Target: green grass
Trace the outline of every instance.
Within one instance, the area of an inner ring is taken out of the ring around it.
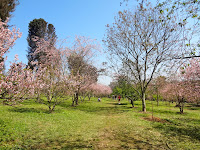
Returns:
[[[175,107],[175,104],[171,104],[164,102],[160,102],[160,106],[156,106],[156,102],[153,102],[154,116],[161,119],[161,122],[157,122],[145,120],[145,117],[148,117],[152,115],[152,102],[147,101],[147,113],[141,112],[141,101],[135,101],[135,108],[130,108],[131,106],[126,100],[122,100],[120,105],[114,100],[103,97],[101,102],[97,102],[97,98],[92,98],[91,101],[86,100],[77,107],[71,107],[71,99],[57,106],[56,107],[54,112],[50,114],[48,112],[48,108],[44,105],[34,103],[32,100],[26,101],[21,105],[14,107],[0,105],[0,149],[80,149],[159,149],[187,149],[200,149],[200,108],[189,104],[186,105],[184,114],[179,114],[179,109]]]

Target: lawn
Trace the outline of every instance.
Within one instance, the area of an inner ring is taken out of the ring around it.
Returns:
[[[92,98],[91,101],[86,100],[75,107],[71,107],[71,99],[57,106],[54,112],[50,114],[48,112],[48,108],[44,105],[38,104],[31,100],[26,101],[20,105],[13,107],[0,105],[0,149],[81,149],[159,149],[171,149],[200,150],[200,108],[192,105],[187,103],[183,114],[179,114],[179,109],[175,107],[175,104],[164,102],[160,102],[160,106],[156,106],[156,102],[147,101],[147,113],[141,112],[141,101],[135,101],[135,108],[132,108],[128,101],[122,99],[120,106],[115,99],[102,98],[102,102],[97,102],[97,98]],[[152,103],[153,105],[153,111],[154,121],[152,121]]]

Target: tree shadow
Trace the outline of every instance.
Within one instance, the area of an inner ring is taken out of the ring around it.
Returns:
[[[120,104],[118,102],[115,102],[115,103],[106,103],[106,104],[110,104],[110,105],[121,105],[122,107],[123,105],[129,105],[129,104],[126,103],[120,103]],[[130,105],[131,105],[131,104]]]
[[[67,142],[69,143],[63,146],[62,145],[62,149],[72,150],[77,149],[95,149],[92,147],[94,146],[88,143],[90,142],[86,141],[77,141],[79,140],[75,141]]]
[[[62,139],[57,138],[55,139],[46,140],[42,142],[40,141],[39,143],[35,144],[30,143],[30,145],[26,143],[22,143],[21,147],[25,149],[54,149],[72,150],[77,149],[92,149],[93,145],[90,144],[90,141],[86,141],[82,139],[77,139],[72,141],[70,140],[64,140],[61,138]]]
[[[107,102],[105,106],[99,105],[94,106],[92,105],[81,105],[81,104],[77,106],[72,106],[68,103],[69,104],[64,103],[60,103],[59,106],[65,108],[67,108],[69,110],[76,110],[83,111],[89,113],[94,113],[100,115],[102,115],[117,114],[126,112],[131,111],[130,107],[126,106],[129,104],[125,103],[120,104],[116,103],[111,103]],[[109,105],[113,105],[114,106],[109,106]]]
[[[153,149],[157,150],[162,149],[166,149],[166,147],[151,144],[151,139],[147,139],[147,140],[142,137],[140,136],[142,135],[134,134],[133,132],[127,131],[128,130],[124,129],[125,130],[117,128],[114,130],[108,130],[104,129],[104,134],[100,135],[102,136],[97,137],[98,141],[96,140],[95,139],[92,143],[92,146],[93,144],[95,149],[124,149],[122,150],[131,149]],[[105,147],[102,147],[102,143],[103,145]]]
[[[32,108],[20,108],[14,107],[9,109],[7,109],[11,112],[25,113],[44,113],[49,114],[49,111],[44,109],[40,109],[36,108],[38,109]]]
[[[130,111],[130,110],[125,109],[116,107],[112,107],[113,106],[109,107],[94,107],[96,108],[90,107],[92,108],[86,107],[78,107],[77,109],[81,111],[83,111],[89,113],[93,113],[101,115],[108,115],[119,114]]]
[[[192,125],[188,125],[182,124],[179,122],[178,123],[173,121],[169,119],[165,119],[170,123],[168,124],[162,124],[164,125],[158,124],[154,124],[154,126],[153,127],[157,129],[161,130],[166,134],[170,134],[172,136],[176,136],[176,135],[181,138],[181,137],[184,138],[184,136],[188,136],[192,138],[193,139],[200,140],[200,133],[199,126],[200,120],[196,119],[190,119],[190,121],[196,122],[197,125],[193,124],[193,127]],[[188,118],[182,118],[182,120],[183,122],[188,121]]]
[[[176,115],[180,115],[180,112],[179,112],[177,107],[177,111],[171,110],[161,110],[155,109],[153,110],[154,113],[163,114],[167,114]],[[153,111],[150,109],[150,108],[146,110],[149,112]],[[185,113],[181,114],[182,115],[186,115],[189,113],[183,112]]]

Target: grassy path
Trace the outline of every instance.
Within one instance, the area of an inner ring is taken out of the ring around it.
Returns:
[[[160,107],[154,106],[154,116],[163,121],[158,122],[154,122],[144,119],[151,116],[151,102],[147,102],[148,113],[141,113],[140,101],[135,102],[136,108],[130,108],[130,104],[126,100],[122,100],[122,104],[118,106],[117,101],[109,99],[103,98],[101,103],[94,98],[90,101],[87,100],[76,107],[71,107],[71,101],[67,101],[57,107],[54,113],[48,115],[46,106],[36,104],[32,101],[25,101],[22,105],[15,107],[11,107],[0,105],[0,149],[50,149],[98,149],[106,149],[111,150],[120,149],[153,149],[157,150],[168,149],[183,149],[187,150],[192,149],[196,150],[200,149],[200,108],[189,105],[185,108],[185,113],[182,115],[178,113],[178,108],[175,108],[173,104],[168,105],[168,103],[160,102]]]
[[[105,108],[105,117],[103,121],[104,123],[104,128],[100,129],[99,133],[98,134],[99,138],[98,142],[95,143],[94,149],[167,149],[167,147],[165,146],[159,145],[159,147],[154,146],[153,144],[149,143],[149,141],[145,139],[141,136],[142,131],[138,133],[138,131],[143,130],[143,127],[140,127],[137,120],[136,120],[128,115],[131,111],[131,110],[134,111],[134,109],[128,108],[127,103],[123,103],[119,106],[116,101],[111,101],[113,102],[107,102]]]

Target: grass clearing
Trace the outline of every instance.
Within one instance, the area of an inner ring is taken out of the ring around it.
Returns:
[[[86,100],[77,107],[71,107],[71,101],[69,100],[62,104],[56,106],[55,112],[49,114],[48,109],[45,105],[37,104],[30,100],[16,107],[12,107],[0,105],[0,149],[187,149],[200,149],[200,108],[189,104],[186,105],[184,114],[178,114],[179,109],[175,107],[175,104],[171,104],[164,102],[160,102],[160,106],[156,106],[156,102],[153,102],[153,116],[166,121],[166,122],[147,121],[144,118],[152,115],[152,102],[147,101],[147,113],[141,112],[141,101],[135,101],[135,108],[129,108],[132,106],[126,100],[122,100],[120,105],[114,100],[103,97],[101,102],[97,102],[97,98],[92,98],[91,101]]]

